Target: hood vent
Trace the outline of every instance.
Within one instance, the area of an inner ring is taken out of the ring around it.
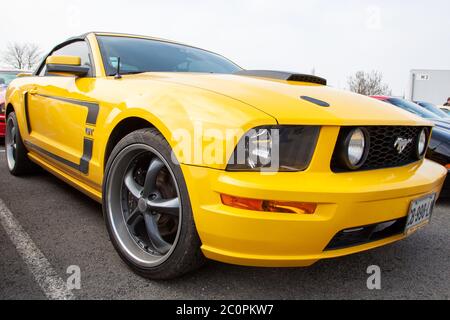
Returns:
[[[303,82],[312,83],[323,85],[327,85],[327,80],[323,78],[311,75],[302,74],[289,72],[280,71],[262,70],[242,70],[235,73],[237,75],[257,77],[273,79],[289,81]]]

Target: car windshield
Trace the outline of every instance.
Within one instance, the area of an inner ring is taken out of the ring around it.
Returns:
[[[17,72],[5,71],[0,71],[0,87],[3,86],[8,86],[12,80],[14,80],[17,76],[18,73]]]
[[[421,101],[416,103],[421,106],[427,110],[435,114],[440,117],[448,119],[450,118],[447,114],[440,109],[438,107],[431,103]]]
[[[390,102],[390,103],[407,111],[417,115],[423,118],[430,119],[437,119],[438,117],[437,115],[412,102],[410,102],[406,100],[398,98],[391,98],[387,100]]]
[[[118,58],[120,57],[120,66],[121,74],[139,73],[146,72],[190,72],[213,73],[222,73],[227,74],[239,71],[241,68],[227,59],[217,54],[193,47],[161,41],[142,38],[138,38],[117,36],[98,36],[98,40],[100,47],[106,71],[109,76],[114,75],[116,71]]]

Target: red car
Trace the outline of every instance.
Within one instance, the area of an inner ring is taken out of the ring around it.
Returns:
[[[6,137],[5,136],[5,126],[6,128],[5,119],[5,89],[0,88],[0,138]]]
[[[6,107],[5,104],[5,95],[6,89],[10,82],[15,79],[20,71],[18,71],[0,70],[0,138],[6,137],[5,136],[5,126],[6,128],[5,119],[5,115],[4,115]]]

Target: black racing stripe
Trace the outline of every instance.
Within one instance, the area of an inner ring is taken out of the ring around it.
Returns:
[[[95,102],[91,102],[80,100],[71,99],[65,98],[39,94],[38,96],[40,96],[46,98],[60,101],[72,104],[83,106],[88,108],[88,115],[85,123],[94,126],[96,125],[99,111],[99,104]]]
[[[92,157],[93,147],[93,140],[84,137],[83,155],[81,159],[79,164],[70,161],[51,152],[28,141],[24,142],[27,147],[55,160],[67,166],[77,170],[86,175],[89,173],[89,164]]]
[[[94,141],[91,139],[85,137],[84,139],[83,150],[83,155],[80,161],[79,170],[80,171],[85,174],[88,174],[89,170],[89,164],[92,158],[93,146]]]
[[[75,169],[79,170],[80,166],[80,165],[70,161],[66,159],[52,153],[43,148],[40,147],[28,141],[25,141],[25,145],[29,148],[34,150],[51,158],[65,165]]]

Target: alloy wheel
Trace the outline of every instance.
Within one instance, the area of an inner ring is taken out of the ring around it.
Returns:
[[[111,167],[107,183],[107,211],[115,236],[126,253],[136,264],[147,267],[154,267],[164,262],[174,250],[180,234],[182,214],[179,188],[173,173],[168,163],[158,151],[145,144],[136,144],[127,147],[118,154]]]

